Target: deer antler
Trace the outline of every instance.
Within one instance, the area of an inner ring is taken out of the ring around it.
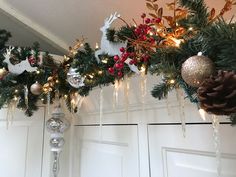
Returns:
[[[5,52],[3,55],[5,59],[10,57],[11,53],[11,51],[15,48],[13,46],[9,46],[6,50],[6,54]]]
[[[105,25],[109,25],[113,23],[113,21],[120,17],[120,14],[116,14],[118,13],[116,11],[115,13],[110,15],[110,17],[105,19]]]

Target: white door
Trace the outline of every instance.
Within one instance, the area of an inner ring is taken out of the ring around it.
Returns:
[[[138,140],[137,125],[127,125],[107,126],[103,126],[102,129],[98,126],[94,126],[79,126],[75,127],[75,141],[73,173],[73,177],[139,177],[139,165],[138,161],[139,157],[138,148]]]
[[[212,126],[209,124],[201,125],[194,124],[190,125],[187,125],[187,134],[186,138],[183,137],[181,127],[180,125],[149,125],[148,128],[149,138],[150,156],[150,163],[151,177],[216,177],[217,175],[216,171],[217,167],[216,163],[214,143]],[[223,173],[222,177],[236,177],[236,128],[229,125],[220,125],[221,145],[221,149],[223,153],[222,162],[222,169]]]
[[[0,112],[0,177],[42,177],[43,146],[45,144],[43,143],[44,135],[44,109],[41,109],[34,114],[31,118],[25,116],[24,113],[18,110],[15,110],[13,123],[7,130],[6,125],[7,109],[2,109]]]

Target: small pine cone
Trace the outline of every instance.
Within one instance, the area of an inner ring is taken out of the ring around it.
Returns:
[[[200,102],[200,107],[206,111],[213,114],[218,115],[230,115],[234,113],[236,113],[236,75],[232,70],[231,72],[227,71],[218,71],[218,73],[216,76],[212,76],[208,79],[206,79],[198,89],[197,91],[199,100]]]

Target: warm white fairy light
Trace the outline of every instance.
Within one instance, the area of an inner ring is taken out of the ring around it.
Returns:
[[[97,42],[95,45],[95,49],[99,49],[99,46]]]
[[[171,84],[175,84],[176,81],[173,79],[172,79],[168,82]]]
[[[18,93],[20,91],[17,89],[13,92]]]
[[[103,58],[101,62],[106,64],[107,62],[108,64],[108,59],[106,57],[104,60]]]
[[[13,100],[16,101],[18,100],[18,97],[16,96],[14,96]]]
[[[189,31],[193,31],[193,27],[189,27],[188,29]]]
[[[141,73],[142,71],[142,73],[146,71],[146,70],[145,66],[142,66],[140,70]]]

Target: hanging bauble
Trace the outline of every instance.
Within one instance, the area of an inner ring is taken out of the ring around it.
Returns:
[[[236,75],[234,72],[224,71],[219,71],[217,76],[212,76],[204,81],[200,87],[199,87],[197,92],[200,103],[200,107],[206,111],[217,115],[230,115],[234,113],[236,113]]]
[[[7,70],[5,68],[1,68],[0,71],[0,79],[1,79],[5,78],[3,77],[7,75]]]
[[[56,151],[61,150],[65,142],[64,138],[62,137],[53,137],[55,138],[51,138],[50,141],[51,150],[54,151]]]
[[[52,118],[49,119],[46,123],[46,124],[48,131],[54,134],[58,134],[63,133],[69,128],[70,124],[68,120],[66,118],[65,120],[65,115],[62,111],[60,106],[57,106],[53,112],[52,114]]]
[[[181,73],[183,80],[189,85],[193,87],[199,87],[203,81],[207,78],[208,78],[214,73],[215,69],[214,64],[211,59],[208,58],[199,54],[200,55],[193,56],[189,58],[184,62],[182,66]]]
[[[40,95],[42,92],[42,85],[37,82],[35,82],[32,86],[31,84],[30,90],[33,95]]]
[[[75,88],[79,88],[83,86],[84,86],[84,82],[85,78],[80,75],[76,68],[73,68],[71,67],[68,72],[67,75],[67,80],[70,85]]]

